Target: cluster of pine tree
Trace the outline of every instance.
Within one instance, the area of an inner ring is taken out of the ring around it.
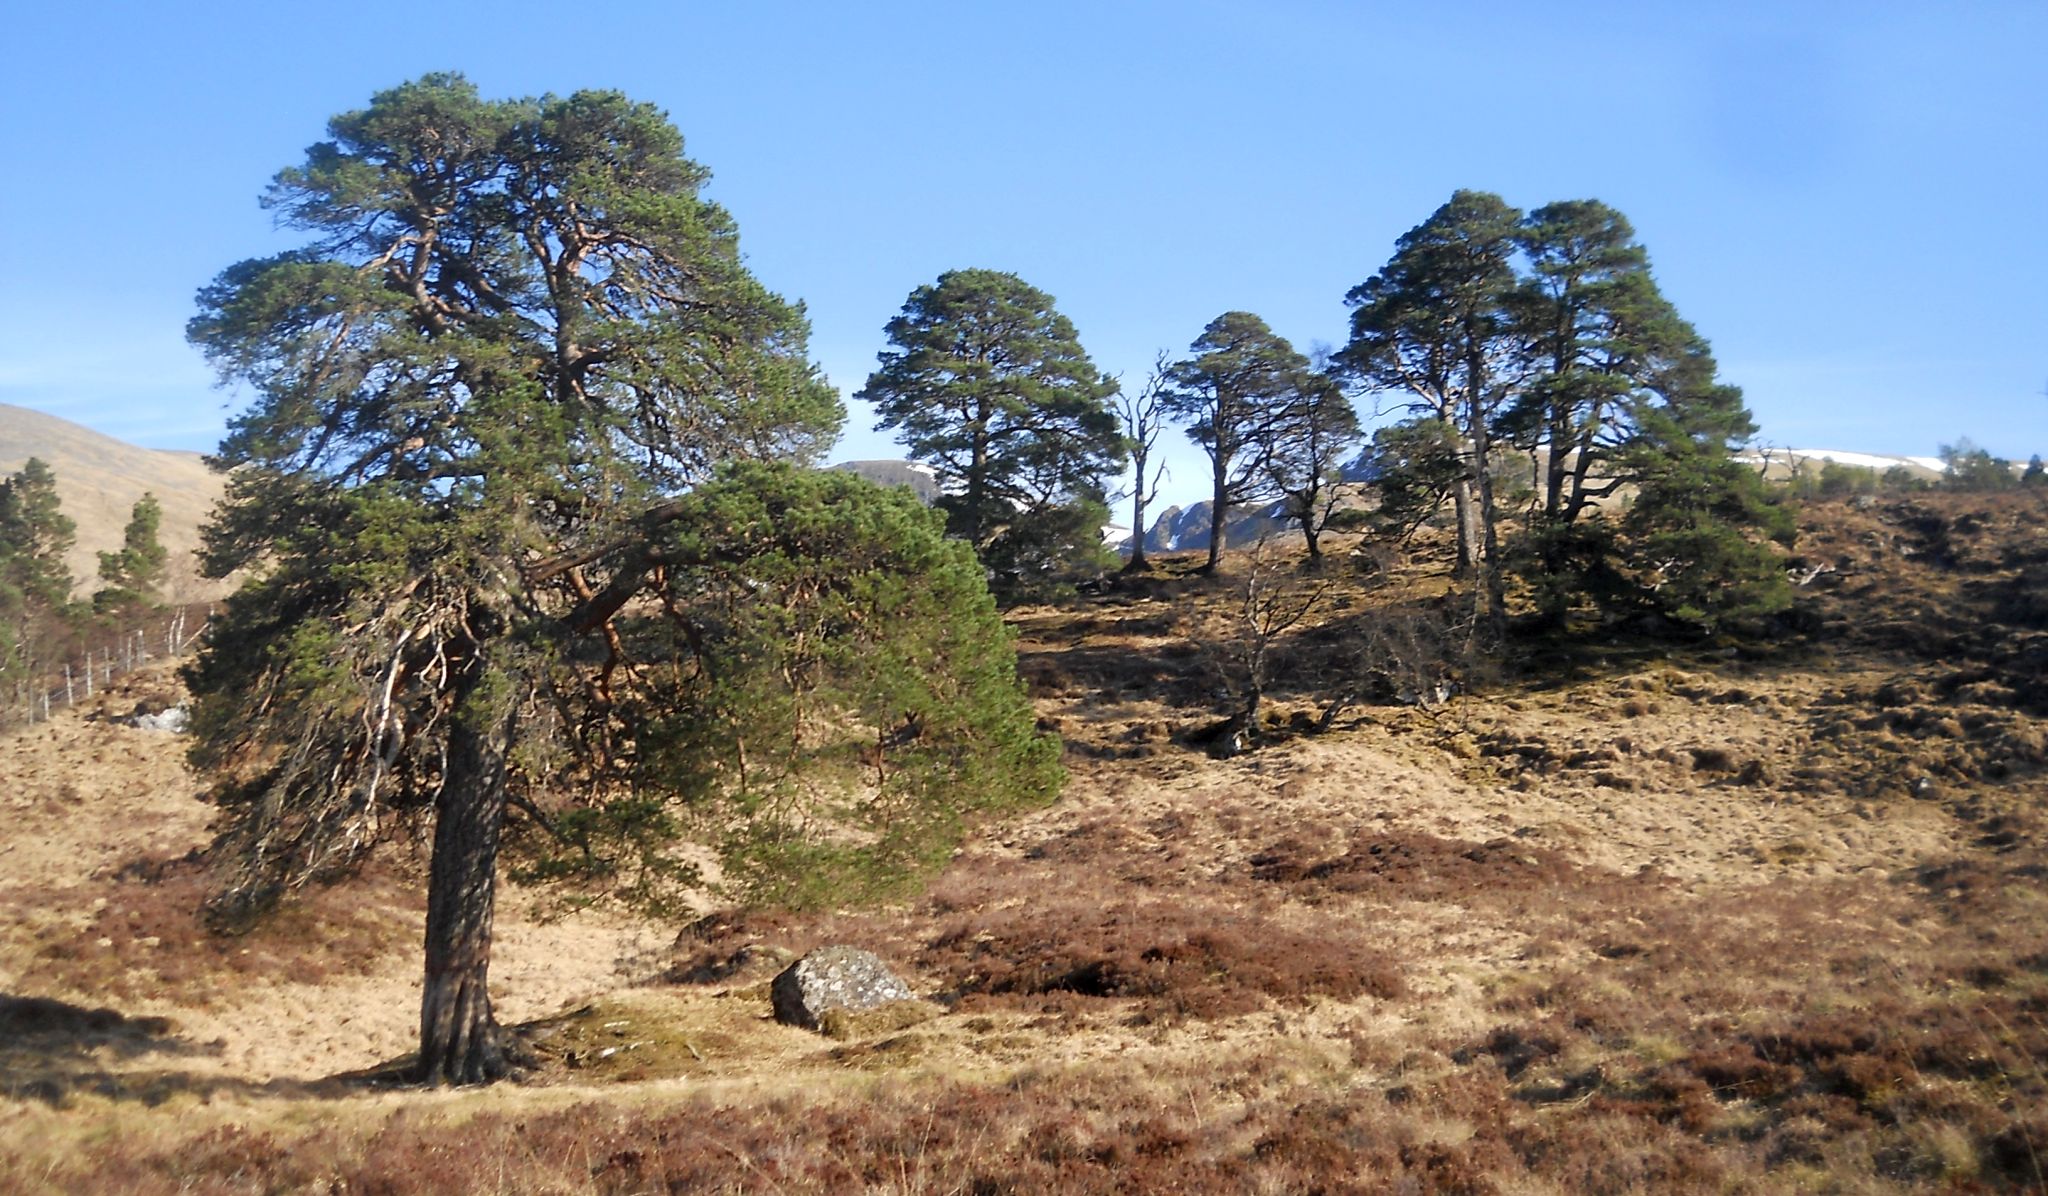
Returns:
[[[0,682],[13,689],[42,682],[96,632],[123,629],[157,608],[168,555],[158,536],[162,510],[153,495],[146,494],[134,505],[121,550],[99,553],[100,587],[87,603],[73,599],[75,581],[65,558],[75,544],[75,522],[62,513],[54,474],[44,461],[32,457],[14,474],[0,481]]]
[[[1316,558],[1346,461],[1362,439],[1352,397],[1392,398],[1409,416],[1376,431],[1358,470],[1378,484],[1382,528],[1408,529],[1448,504],[1456,511],[1458,572],[1472,579],[1484,623],[1502,631],[1510,579],[1521,578],[1545,621],[1558,624],[1581,601],[1646,608],[1701,626],[1781,609],[1790,597],[1770,541],[1790,538],[1791,519],[1734,451],[1756,431],[1737,389],[1721,382],[1708,344],[1662,295],[1628,220],[1599,201],[1557,202],[1525,215],[1488,193],[1462,191],[1399,241],[1390,262],[1346,297],[1353,310],[1348,344],[1312,362],[1252,312],[1230,311],[1210,322],[1178,362],[1162,356],[1150,380],[1130,396],[1093,365],[1050,297],[1012,274],[955,270],[916,291],[887,330],[892,346],[861,394],[942,482],[949,531],[973,544],[1002,591],[1028,595],[1077,566],[1100,566],[1106,475],[1135,459],[1133,568],[1144,568],[1144,513],[1158,477],[1146,473],[1161,428],[1177,423],[1210,459],[1212,488],[1208,567],[1215,568],[1232,508],[1278,500]],[[1518,502],[1501,494],[1503,478],[1531,477]]]
[[[1182,361],[1160,360],[1144,387],[1126,396],[1118,380],[1097,370],[1051,297],[1013,274],[978,269],[954,271],[915,291],[886,332],[892,344],[859,397],[873,404],[881,417],[878,430],[894,432],[939,478],[949,531],[973,544],[1000,595],[1012,599],[1043,596],[1075,575],[1110,563],[1100,532],[1108,518],[1106,477],[1134,465],[1132,569],[1144,569],[1144,514],[1158,484],[1156,438],[1175,421],[1210,457],[1215,487],[1208,566],[1216,566],[1230,509],[1258,501],[1283,499],[1290,519],[1301,526],[1309,555],[1319,555],[1319,536],[1332,511],[1339,466],[1361,437],[1355,410],[1330,370],[1318,368],[1254,314],[1232,311],[1210,323]]]
[[[2024,465],[1993,454],[1965,437],[1939,447],[1940,474],[1930,479],[1925,468],[1916,469],[1903,463],[1881,468],[1843,463],[1824,457],[1819,461],[1794,459],[1779,488],[1792,499],[1834,499],[1855,496],[1901,495],[1935,490],[1968,493],[1992,493],[2048,487],[2048,467],[2039,453],[2033,454]]]
[[[1756,432],[1738,389],[1720,382],[1709,345],[1661,294],[1631,226],[1622,214],[1596,201],[1560,201],[1524,214],[1490,193],[1462,191],[1400,239],[1387,266],[1349,293],[1353,329],[1336,363],[1345,376],[1372,392],[1406,396],[1412,416],[1376,434],[1371,471],[1402,509],[1426,513],[1447,499],[1455,507],[1459,570],[1474,578],[1484,618],[1497,632],[1505,620],[1504,594],[1510,574],[1524,578],[1543,617],[1559,623],[1579,600],[1648,605],[1678,619],[1701,625],[1783,609],[1791,595],[1770,541],[1789,541],[1793,520],[1733,451]],[[1519,512],[1502,501],[1498,479],[1511,475],[1510,453],[1529,463],[1534,483]]]

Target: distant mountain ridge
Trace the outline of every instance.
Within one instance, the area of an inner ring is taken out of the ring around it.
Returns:
[[[1170,506],[1161,511],[1145,534],[1144,545],[1147,553],[1157,553],[1206,550],[1210,543],[1212,502],[1203,499],[1186,507]],[[1286,532],[1294,526],[1286,518],[1284,506],[1278,502],[1241,506],[1228,513],[1224,528],[1224,547],[1247,547],[1265,537]]]
[[[61,510],[77,524],[76,543],[67,560],[80,595],[89,594],[97,585],[97,553],[119,549],[134,503],[146,492],[154,494],[164,510],[160,537],[169,553],[165,597],[174,601],[208,601],[222,595],[231,587],[201,578],[198,567],[199,529],[223,493],[225,479],[208,468],[199,453],[140,448],[54,415],[0,402],[0,476],[17,472],[31,457],[43,460],[55,474]]]
[[[921,463],[902,459],[870,459],[838,462],[827,467],[831,471],[852,473],[882,486],[907,485],[927,504],[935,501],[942,491],[935,472],[931,467]]]

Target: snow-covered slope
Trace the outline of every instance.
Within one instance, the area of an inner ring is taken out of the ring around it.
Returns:
[[[1746,450],[1738,456],[1742,460],[1772,468],[1789,470],[1809,462],[1832,462],[1845,466],[1870,469],[1880,472],[1896,467],[1903,467],[1922,477],[1937,478],[1947,471],[1939,457],[1887,454],[1818,448],[1770,448]],[[1774,471],[1771,476],[1781,476]]]
[[[1825,449],[1792,449],[1787,451],[1801,458],[1833,461],[1841,465],[1882,470],[1898,465],[1913,466],[1936,473],[1945,472],[1945,465],[1938,457],[1922,456],[1898,456]]]

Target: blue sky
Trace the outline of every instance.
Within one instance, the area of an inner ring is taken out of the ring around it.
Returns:
[[[952,267],[1009,269],[1056,296],[1100,366],[1139,382],[1158,348],[1180,353],[1211,317],[1235,307],[1257,312],[1302,348],[1345,337],[1344,292],[1383,265],[1395,240],[1461,186],[1492,190],[1524,209],[1564,197],[1605,199],[1634,221],[1668,295],[1708,338],[1773,444],[1923,454],[1962,435],[2007,456],[2048,449],[2048,3],[1804,4],[930,3],[391,4],[375,1],[336,6],[140,3],[15,6],[0,107],[0,400],[48,411],[152,447],[210,448],[235,403],[181,338],[195,291],[225,265],[284,245],[255,201],[269,178],[374,91],[432,70],[461,69],[494,97],[608,86],[667,108],[738,222],[750,264],[772,287],[809,304],[815,356],[845,393],[859,389],[907,292]],[[856,407],[840,456],[897,455]],[[1202,470],[1180,449],[1173,498],[1199,496]]]

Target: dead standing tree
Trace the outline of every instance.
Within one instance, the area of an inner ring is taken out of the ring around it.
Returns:
[[[1124,569],[1128,573],[1147,572],[1151,566],[1145,555],[1146,528],[1144,519],[1147,506],[1158,497],[1159,487],[1166,474],[1165,464],[1161,461],[1155,469],[1150,466],[1158,439],[1167,425],[1167,413],[1164,399],[1170,365],[1168,354],[1162,350],[1156,354],[1154,366],[1143,388],[1134,394],[1120,391],[1116,398],[1116,409],[1123,431],[1126,446],[1133,463],[1133,515],[1131,556]]]
[[[1332,583],[1325,577],[1307,577],[1278,557],[1264,537],[1247,553],[1245,575],[1233,585],[1230,602],[1187,614],[1182,625],[1189,638],[1201,647],[1217,677],[1229,710],[1224,720],[1202,732],[1215,754],[1228,758],[1254,747],[1259,737],[1261,709],[1273,676],[1277,645],[1321,607]]]

